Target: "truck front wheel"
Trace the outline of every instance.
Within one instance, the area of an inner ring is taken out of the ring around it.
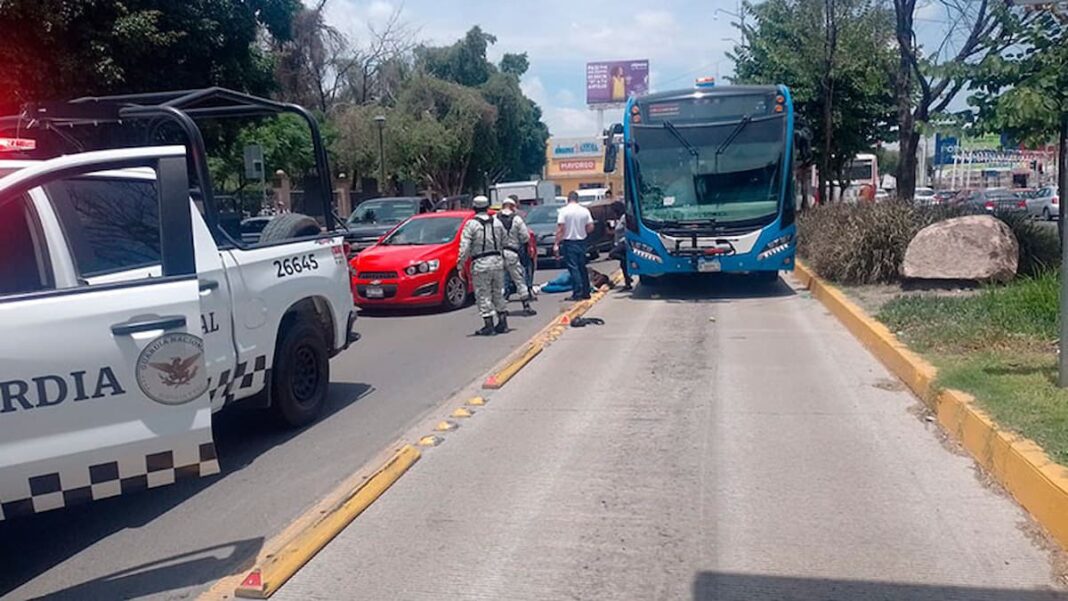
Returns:
[[[298,317],[283,333],[277,345],[272,373],[272,407],[279,419],[288,427],[300,427],[312,422],[319,416],[325,403],[330,378],[328,349],[322,332],[315,324],[306,319]]]

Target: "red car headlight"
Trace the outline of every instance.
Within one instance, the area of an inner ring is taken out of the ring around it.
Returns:
[[[420,274],[432,273],[438,270],[440,266],[440,260],[436,259],[414,263],[405,268],[405,273],[410,276],[414,276]]]

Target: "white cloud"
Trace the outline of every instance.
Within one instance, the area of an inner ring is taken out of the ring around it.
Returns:
[[[524,94],[540,105],[543,105],[546,101],[546,89],[540,77],[527,74],[522,79],[520,83],[520,87]]]
[[[554,97],[555,102],[564,105],[570,105],[575,103],[577,99],[574,93],[568,89],[562,89],[557,91]]]
[[[393,5],[388,2],[381,0],[374,0],[367,9],[367,16],[373,21],[379,21],[387,19],[392,15],[395,9]]]
[[[584,108],[577,108],[550,106],[545,109],[545,119],[553,136],[588,136],[596,134],[597,126],[597,120],[596,113]]]

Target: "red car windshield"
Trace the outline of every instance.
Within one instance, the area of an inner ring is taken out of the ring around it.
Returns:
[[[449,243],[454,240],[463,221],[463,217],[437,217],[431,218],[412,219],[400,226],[384,239],[381,244],[397,246],[404,245],[436,245]]]

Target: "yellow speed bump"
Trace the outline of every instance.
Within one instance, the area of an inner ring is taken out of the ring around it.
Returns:
[[[254,568],[234,591],[236,597],[266,599],[275,592],[333,538],[376,500],[420,458],[420,451],[411,445],[405,445],[382,467],[367,480],[356,488],[340,503],[307,528],[297,534],[276,553]]]
[[[428,435],[423,437],[419,440],[417,444],[424,447],[431,447],[438,446],[444,439],[441,437],[433,435]]]
[[[473,411],[465,407],[458,407],[452,412],[450,416],[454,418],[468,418],[474,415]]]
[[[458,424],[447,420],[443,420],[435,426],[434,430],[440,432],[444,432],[454,430],[458,428]]]
[[[466,401],[466,404],[470,406],[483,406],[487,404],[487,399],[480,396],[476,396]]]

